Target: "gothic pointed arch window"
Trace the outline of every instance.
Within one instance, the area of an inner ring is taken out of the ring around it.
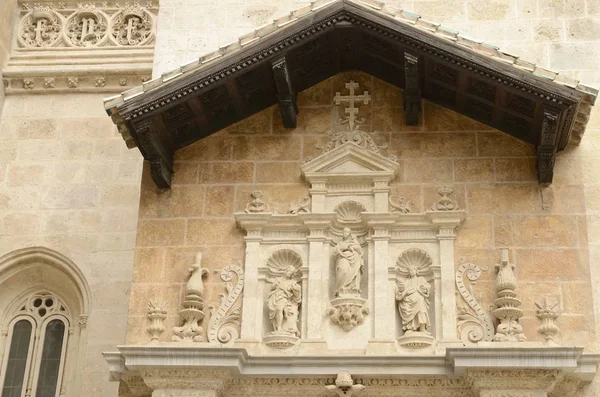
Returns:
[[[86,326],[89,310],[89,288],[80,270],[67,258],[52,250],[38,247],[13,252],[0,258],[0,327],[2,334],[0,341],[0,397],[68,397],[80,395],[81,379],[79,368],[84,354],[86,338]]]

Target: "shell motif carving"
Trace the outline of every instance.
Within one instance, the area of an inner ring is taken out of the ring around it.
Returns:
[[[339,204],[335,207],[335,211],[337,214],[337,218],[340,223],[359,223],[362,219],[361,213],[367,211],[364,205],[356,201],[346,201]]]
[[[291,265],[298,270],[302,265],[302,261],[300,257],[297,253],[292,250],[288,249],[282,249],[275,252],[271,255],[267,261],[267,266],[273,274],[283,274]]]
[[[417,248],[409,248],[400,254],[396,261],[396,265],[397,269],[402,276],[408,274],[408,269],[412,267],[416,268],[419,276],[421,276],[430,273],[433,260],[429,254],[425,251]]]

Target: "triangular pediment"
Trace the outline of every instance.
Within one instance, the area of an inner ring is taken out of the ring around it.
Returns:
[[[301,168],[304,175],[307,179],[323,176],[340,176],[345,175],[353,178],[357,178],[361,176],[367,176],[371,177],[377,174],[386,175],[392,177],[394,176],[399,166],[396,162],[384,157],[378,153],[369,150],[351,142],[347,142],[323,154],[303,165]]]
[[[153,179],[161,188],[170,186],[174,152],[270,106],[278,104],[283,125],[287,128],[296,127],[297,112],[296,94],[342,71],[359,70],[402,89],[406,124],[411,125],[418,123],[422,100],[426,99],[537,146],[539,182],[551,183],[556,153],[565,148],[570,139],[578,141],[583,133],[598,91],[579,82],[502,51],[492,45],[473,40],[439,24],[428,22],[418,15],[393,8],[374,0],[321,0],[306,6],[253,31],[236,41],[160,77],[105,101],[106,107],[129,146],[138,146],[144,157],[151,165]]]

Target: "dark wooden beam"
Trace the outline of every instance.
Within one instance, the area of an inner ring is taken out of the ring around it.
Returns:
[[[173,149],[161,139],[161,134],[159,130],[165,127],[160,116],[138,120],[133,126],[134,132],[134,138],[144,158],[150,164],[152,179],[159,188],[170,188],[173,169]]]
[[[540,183],[549,184],[552,182],[555,159],[557,150],[556,145],[558,135],[559,121],[559,115],[556,111],[548,109],[544,109],[543,113],[542,128],[540,142],[537,148],[537,165],[538,179]]]
[[[285,128],[296,128],[298,111],[296,101],[296,93],[293,89],[286,58],[284,57],[273,62],[272,66],[279,104],[279,108],[283,123]]]
[[[405,87],[403,92],[404,96],[404,107],[406,122],[407,125],[411,126],[415,126],[419,124],[419,114],[421,111],[421,91],[419,81],[419,66],[418,57],[407,52],[404,52],[404,63]]]

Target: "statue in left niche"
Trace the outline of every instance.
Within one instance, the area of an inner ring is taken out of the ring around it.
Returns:
[[[272,325],[272,333],[283,333],[293,335],[299,337],[298,322],[299,306],[302,300],[301,291],[301,287],[297,279],[296,275],[298,271],[294,266],[290,265],[281,276],[273,278],[269,278],[268,282],[272,284],[272,288],[268,300],[269,318]]]
[[[203,339],[202,335],[203,331],[201,323],[205,316],[203,311],[204,305],[204,290],[203,277],[208,274],[208,270],[201,267],[202,253],[197,253],[195,262],[188,269],[190,276],[186,285],[186,294],[179,314],[183,326],[173,327],[173,341],[186,342],[201,342]]]
[[[271,329],[263,339],[268,346],[275,348],[287,348],[295,345],[300,338],[299,323],[299,309],[302,302],[301,271],[302,261],[299,255],[294,250],[282,249],[273,253],[267,261],[269,272],[267,280],[271,287],[266,303],[269,314]]]

